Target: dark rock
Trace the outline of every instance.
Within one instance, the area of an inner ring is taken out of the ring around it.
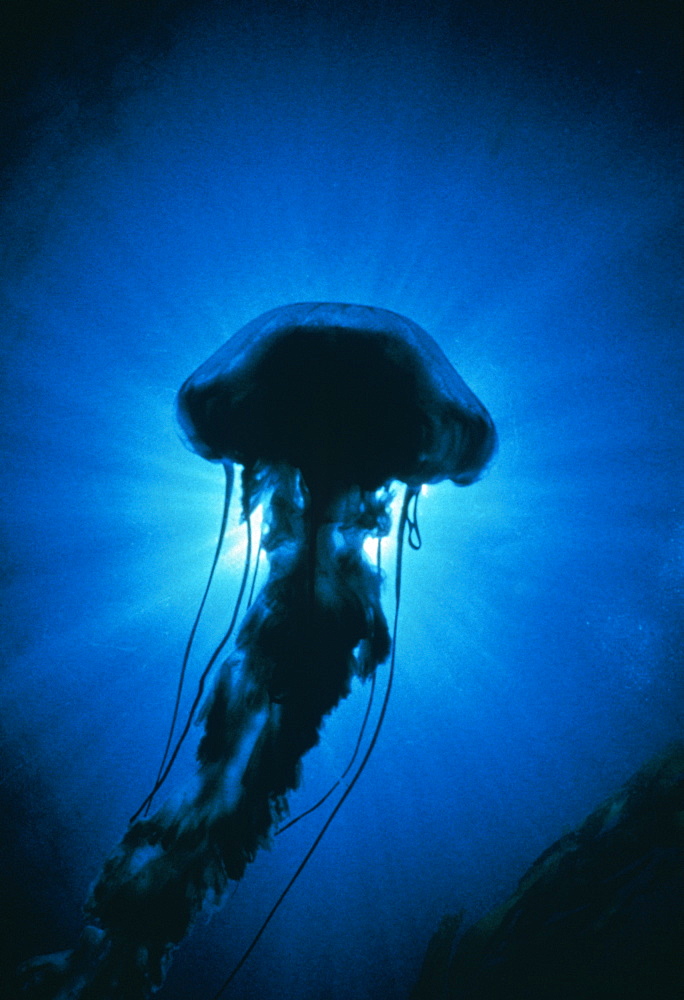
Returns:
[[[684,995],[684,744],[677,744],[645,765],[625,786],[593,812],[577,830],[564,836],[545,851],[526,873],[512,897],[469,929],[453,948],[457,927],[443,923],[430,944],[421,975],[410,1000],[680,1000]]]

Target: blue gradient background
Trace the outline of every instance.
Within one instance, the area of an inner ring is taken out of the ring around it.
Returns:
[[[210,564],[222,499],[222,472],[182,448],[174,422],[174,394],[184,378],[235,330],[263,310],[298,300],[341,300],[376,305],[406,314],[430,332],[494,416],[502,445],[486,479],[471,488],[433,487],[421,503],[422,551],[407,553],[395,692],[379,743],[363,777],[230,993],[246,1000],[406,997],[440,916],[464,908],[470,922],[504,899],[536,856],[671,739],[682,735],[684,696],[681,673],[682,173],[676,34],[680,3],[576,5],[567,15],[535,4],[369,3],[364,9],[304,0],[300,3],[156,3],[136,20],[124,3],[88,15],[75,3],[60,32],[20,32],[12,140],[5,148],[2,297],[3,554],[1,860],[3,915],[11,934],[8,961],[75,944],[86,891],[156,774],[183,648]],[[318,814],[286,834],[257,860],[225,909],[197,927],[174,961],[163,998],[207,999],[229,972],[319,828]],[[327,724],[321,746],[309,755],[293,811],[310,803],[344,769],[367,697],[360,687]],[[198,639],[193,678],[224,627],[239,577],[243,538],[233,523],[229,548]],[[173,778],[179,788],[193,766],[190,752]]]

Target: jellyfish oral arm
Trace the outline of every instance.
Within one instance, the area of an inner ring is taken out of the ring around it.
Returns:
[[[355,487],[326,504],[313,502],[300,475],[293,469],[277,469],[277,475],[262,477],[261,483],[245,476],[245,488],[256,494],[266,477],[271,484],[264,547],[269,557],[269,576],[236,636],[235,648],[219,669],[198,720],[205,726],[197,753],[199,765],[195,787],[175,801],[170,799],[151,816],[134,821],[105,865],[85,907],[90,926],[78,948],[66,959],[61,959],[59,979],[72,990],[63,996],[80,997],[74,983],[82,980],[105,996],[142,1000],[161,984],[170,953],[207,903],[219,901],[228,883],[240,879],[259,848],[268,845],[278,822],[287,815],[287,795],[299,785],[302,758],[318,741],[323,719],[350,691],[353,676],[368,677],[390,652],[389,630],[380,604],[380,576],[362,551],[369,532],[380,535],[388,532],[390,492],[368,493]]]

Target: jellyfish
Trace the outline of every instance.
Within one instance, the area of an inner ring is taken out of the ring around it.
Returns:
[[[288,816],[288,794],[298,787],[303,756],[317,744],[324,719],[350,691],[354,677],[375,679],[376,668],[390,658],[393,669],[402,547],[411,507],[423,485],[448,480],[462,487],[477,480],[496,449],[493,420],[448,361],[434,340],[411,320],[377,307],[332,303],[298,303],[266,312],[236,333],[183,383],[177,398],[177,417],[188,445],[202,457],[224,466],[226,479],[223,531],[232,494],[234,464],[241,466],[241,505],[251,550],[250,516],[258,504],[265,505],[263,546],[268,560],[268,578],[245,612],[231,649],[232,624],[203,675],[194,707],[204,727],[198,749],[195,785],[151,811],[190,723],[172,748],[173,725],[155,786],[103,868],[85,905],[86,927],[74,951],[31,961],[25,973],[27,995],[56,999],[144,1000],[161,986],[170,955],[208,903],[220,901]],[[392,634],[381,606],[382,570],[365,555],[364,542],[390,533],[392,483],[406,484],[398,528],[395,626]],[[389,697],[390,676],[375,733],[354,778],[358,777],[374,745]],[[315,846],[352,787],[351,781],[327,819]],[[216,671],[210,692],[202,694],[209,667]],[[240,597],[247,581],[248,557]]]

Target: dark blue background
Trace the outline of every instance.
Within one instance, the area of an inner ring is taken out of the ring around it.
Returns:
[[[471,920],[502,900],[535,856],[682,730],[681,628],[682,556],[681,473],[682,407],[680,4],[368,3],[363,10],[333,2],[169,3],[6,5],[16,16],[5,38],[4,162],[1,395],[3,430],[2,910],[12,934],[9,960],[74,944],[85,893],[156,773],[185,641],[211,560],[223,494],[220,471],[183,449],[174,424],[174,394],[184,378],[237,328],[266,309],[297,300],[339,300],[377,305],[406,314],[428,330],[495,417],[501,452],[484,480],[471,488],[433,487],[421,502],[422,552],[407,554],[395,692],[380,741],[361,780],[230,994],[252,1000],[405,997],[441,914],[465,908]],[[288,833],[254,864],[229,905],[196,930],[174,961],[164,997],[204,1000],[220,985],[319,828],[314,816]],[[308,804],[342,771],[354,742],[367,693],[360,687],[327,724],[322,744],[305,762],[305,782],[293,808]],[[227,619],[245,543],[234,523],[223,573],[208,608],[192,669],[195,678]],[[178,769],[177,788],[192,768],[191,753]]]

